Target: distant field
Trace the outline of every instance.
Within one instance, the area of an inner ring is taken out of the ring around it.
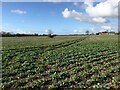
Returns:
[[[12,49],[17,48],[32,47],[38,47],[42,45],[46,45],[55,44],[67,41],[78,39],[81,37],[86,37],[84,36],[57,36],[53,38],[49,38],[46,36],[41,36],[37,37],[33,36],[34,37],[3,37],[2,40],[2,49]]]
[[[1,87],[6,90],[14,90],[18,89],[37,90],[41,89],[46,90],[51,89],[53,90],[64,89],[64,90],[72,88],[73,90],[77,88],[78,89],[85,89],[92,88],[89,90],[97,90],[95,89],[103,90],[112,89],[110,90],[116,89],[118,90],[120,87],[120,66],[118,46],[118,36],[116,35],[92,35],[90,36],[64,36],[56,37],[52,39],[45,37],[26,37],[12,38],[14,37],[7,38],[3,38],[3,42],[2,59],[2,83]],[[9,49],[13,49],[14,50],[9,50]]]

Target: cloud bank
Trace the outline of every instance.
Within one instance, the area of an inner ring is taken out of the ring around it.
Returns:
[[[87,5],[86,9],[86,13],[93,17],[117,17],[118,15],[118,3],[120,0],[108,0],[104,2],[102,2],[100,3],[95,6],[93,6],[93,3],[86,1],[83,3]]]
[[[13,13],[21,15],[23,14],[27,14],[27,12],[19,9],[15,9],[17,10],[11,10],[11,13]]]
[[[105,23],[110,22],[104,18],[100,17],[91,17],[88,15],[86,15],[80,12],[74,11],[76,10],[69,11],[68,8],[64,8],[66,9],[62,12],[63,17],[66,18],[73,18],[82,22],[95,23]]]
[[[103,2],[101,2],[95,5],[97,6],[94,6],[93,4],[93,0],[86,0],[84,1],[85,9],[85,13],[87,14],[81,13],[83,12],[78,12],[74,10],[71,10],[71,11],[67,8],[66,7],[62,13],[63,17],[66,18],[73,18],[82,22],[95,23],[107,23],[111,22],[107,19],[105,18],[110,17],[114,17],[115,19],[118,15],[118,3],[120,0],[107,0]]]

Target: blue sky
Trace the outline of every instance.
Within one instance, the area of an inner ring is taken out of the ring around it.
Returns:
[[[111,26],[111,29],[110,30],[115,31],[117,31],[113,29],[116,29],[117,25],[117,18],[115,17],[105,17],[105,19],[109,20],[109,23],[104,22],[100,23],[91,21],[93,18],[89,17],[89,16],[85,10],[86,8],[84,4],[84,2],[75,3],[73,2],[61,2],[57,3],[53,2],[6,2],[2,3],[2,27],[3,31],[7,31],[17,33],[33,33],[44,34],[48,32],[46,31],[50,29],[56,34],[74,34],[85,33],[86,30],[89,30],[91,34],[92,32],[94,33],[103,30],[101,27],[105,27],[105,26],[109,29]],[[91,18],[90,21],[85,21],[87,20],[81,19],[85,17],[86,18]],[[93,3],[94,5],[92,6],[95,6],[100,3]],[[77,13],[81,13],[83,14],[82,18],[80,15],[82,15]],[[75,12],[73,11],[74,9],[75,11]],[[62,13],[63,11],[64,13],[64,14]],[[99,20],[98,17],[97,20]],[[112,28],[113,26],[115,28]],[[78,18],[80,19],[75,19]],[[66,8],[66,12],[65,10]],[[105,30],[105,28],[103,29]],[[67,14],[68,13],[70,14]],[[65,16],[66,15],[68,16]]]

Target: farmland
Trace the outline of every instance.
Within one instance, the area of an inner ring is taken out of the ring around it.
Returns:
[[[39,89],[63,89],[74,88],[72,89],[79,88],[92,88],[98,89],[96,88],[103,89],[116,89],[120,88],[120,61],[118,60],[119,56],[118,51],[118,36],[116,35],[93,35],[89,36],[87,35],[85,36],[59,36],[52,39],[45,37],[9,37],[10,38],[5,37],[2,39],[3,44],[2,53],[2,83],[1,87],[6,90],[7,89],[11,90],[16,89],[34,89],[32,90]]]
[[[2,41],[3,47],[1,48],[6,49],[13,49],[17,48],[32,47],[38,47],[42,45],[48,45],[55,44],[67,41],[76,40],[74,39],[79,39],[79,36],[58,36],[55,38],[49,38],[45,36],[36,37],[34,36],[32,37],[6,37],[2,38]],[[83,35],[82,37],[84,37]]]

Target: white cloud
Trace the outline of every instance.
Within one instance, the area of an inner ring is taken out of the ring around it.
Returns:
[[[91,19],[95,22],[101,23],[110,22],[104,18],[100,17],[96,17],[96,18]]]
[[[76,33],[80,33],[84,31],[82,30],[77,30],[77,29],[72,32]]]
[[[110,26],[101,26],[102,29],[107,30],[111,30],[113,28]]]
[[[45,31],[47,34],[49,30],[47,29]]]
[[[118,25],[113,25],[109,24],[111,25],[105,25],[101,26],[101,30],[99,31],[107,31],[105,30],[111,31],[118,32]]]
[[[84,2],[85,8],[84,8],[86,12],[86,14],[80,12],[74,11],[76,10],[69,11],[67,7],[62,13],[65,19],[66,18],[73,18],[80,21],[84,22],[93,23],[107,23],[111,22],[106,18],[109,17],[117,17],[118,15],[118,3],[120,0],[109,0],[103,1],[99,3],[95,6],[93,4],[93,0],[85,0]],[[74,5],[77,5],[77,2],[75,2]]]
[[[69,11],[67,7],[62,13],[64,18],[73,18],[77,20],[84,21],[86,21],[87,17],[88,16],[86,16],[81,13],[74,11],[76,10]]]
[[[118,3],[120,0],[107,0],[103,2],[98,3],[96,6],[95,5],[94,7],[92,2],[88,2],[88,0],[83,3],[86,4],[87,4],[86,11],[90,16],[95,17],[117,17],[118,15]]]
[[[79,13],[74,10],[70,11],[69,11],[67,7],[62,13],[65,19],[66,18],[73,18],[80,19],[81,16],[83,18],[84,17],[82,13]]]
[[[93,0],[85,0],[84,3],[84,4],[89,6],[93,5]]]
[[[95,27],[92,27],[91,30],[92,34],[94,32],[96,32],[95,29]]]
[[[79,6],[78,2],[74,2],[73,5],[77,6],[78,4]]]
[[[17,10],[11,10],[11,13],[20,14],[27,14],[27,12],[19,9],[15,9]]]
[[[105,18],[99,17],[94,18],[84,14],[80,12],[74,11],[76,10],[69,11],[67,7],[62,13],[63,17],[66,18],[73,18],[80,21],[92,23],[104,23],[108,22]]]
[[[19,28],[18,28],[16,29],[15,29],[14,33],[25,34],[34,34],[31,32],[26,30],[26,31]]]
[[[118,32],[118,26],[116,25],[103,25],[105,26],[101,26],[101,29],[105,31],[105,30]]]
[[[83,29],[76,29],[72,31],[76,34],[77,33],[82,33],[80,34],[85,33],[87,32],[85,31],[89,31],[89,33],[91,33],[96,32],[94,27],[90,28],[89,30],[87,29],[81,28]]]

